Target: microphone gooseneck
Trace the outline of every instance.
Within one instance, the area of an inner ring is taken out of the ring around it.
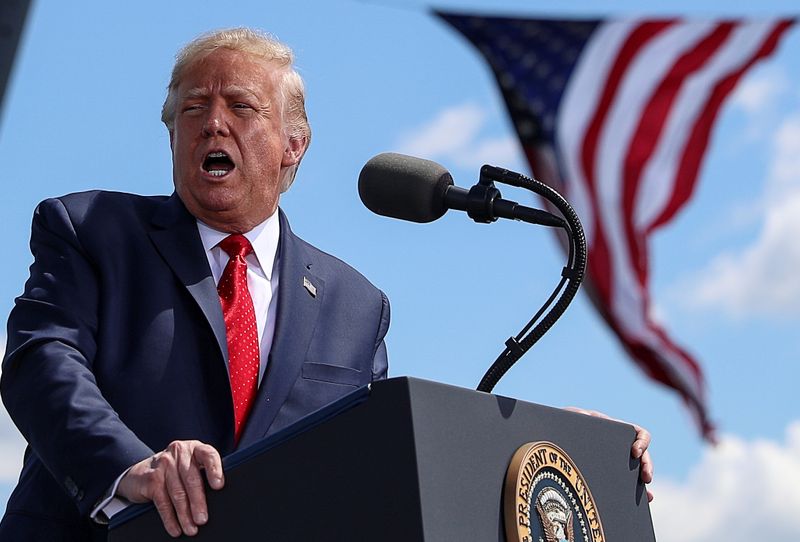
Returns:
[[[569,246],[567,265],[563,268],[560,281],[546,302],[518,334],[505,342],[506,347],[482,378],[476,390],[490,392],[502,376],[551,328],[574,298],[584,277],[587,253],[585,237],[579,218],[569,203],[553,188],[533,178],[501,168],[485,165],[481,168],[479,182],[468,190],[455,186],[451,175],[443,166],[431,161],[395,153],[384,153],[374,157],[365,164],[359,176],[358,189],[363,203],[372,211],[383,216],[424,223],[439,219],[449,208],[464,211],[477,223],[490,223],[503,218],[565,229]],[[526,189],[536,193],[552,204],[563,217],[542,210],[523,206],[515,202],[502,199],[495,182]]]
[[[484,165],[481,170],[481,178],[485,176],[499,182],[530,190],[545,198],[561,212],[567,222],[568,252],[567,265],[562,269],[561,280],[543,306],[517,335],[508,339],[505,348],[484,375],[476,389],[480,391],[490,392],[499,380],[555,323],[563,314],[576,295],[585,275],[587,252],[585,234],[579,217],[567,200],[553,188],[535,179],[518,173],[488,165]],[[546,309],[558,298],[551,310]]]

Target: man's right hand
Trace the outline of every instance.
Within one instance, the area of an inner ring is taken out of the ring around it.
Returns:
[[[172,537],[179,537],[181,533],[191,536],[197,534],[199,526],[207,522],[208,514],[202,473],[204,469],[211,488],[217,490],[224,486],[224,479],[220,455],[214,447],[196,440],[190,441],[174,441],[164,450],[132,466],[119,483],[116,494],[134,503],[153,502],[160,516],[166,530]]]

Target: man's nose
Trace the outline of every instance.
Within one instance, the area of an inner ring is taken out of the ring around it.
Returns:
[[[206,118],[203,127],[203,134],[205,137],[220,136],[229,136],[229,129],[224,110],[222,107],[217,106],[213,106],[208,109]]]

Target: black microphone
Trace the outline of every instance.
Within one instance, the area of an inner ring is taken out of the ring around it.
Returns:
[[[395,153],[382,153],[369,160],[361,170],[358,185],[360,198],[367,208],[380,215],[421,223],[431,222],[439,218],[449,209],[465,210],[474,221],[486,223],[492,222],[499,218],[505,218],[554,227],[567,227],[565,220],[550,213],[537,209],[529,208],[501,198],[499,190],[491,183],[478,183],[469,190],[454,186],[452,176],[444,167],[432,161]]]
[[[477,389],[486,392],[491,392],[498,380],[552,327],[573,299],[584,276],[586,260],[586,241],[579,218],[567,201],[553,188],[535,179],[504,169],[485,164],[481,169],[478,183],[468,190],[454,186],[452,177],[446,169],[435,162],[394,153],[384,153],[371,158],[361,170],[358,184],[360,197],[365,206],[377,214],[400,219],[425,223],[438,219],[449,209],[465,210],[474,221],[488,223],[500,218],[509,218],[535,224],[564,228],[568,244],[567,265],[562,269],[560,281],[549,298],[517,336],[507,340],[503,351],[483,377]],[[562,218],[542,210],[525,207],[514,202],[501,199],[499,190],[494,186],[495,182],[529,190],[542,197],[561,213]]]

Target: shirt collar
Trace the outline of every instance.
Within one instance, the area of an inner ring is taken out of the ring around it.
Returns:
[[[252,245],[254,254],[268,281],[272,279],[273,267],[277,251],[280,233],[280,225],[277,209],[272,215],[249,231],[243,234]],[[218,244],[231,234],[214,229],[197,218],[197,224],[202,243],[205,251],[209,252],[218,247]]]

